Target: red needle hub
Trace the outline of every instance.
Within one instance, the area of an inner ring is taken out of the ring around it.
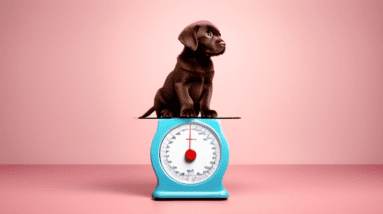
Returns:
[[[191,162],[195,160],[194,159],[196,158],[196,152],[190,149],[186,151],[185,155],[186,159],[190,160],[187,162]]]
[[[196,157],[196,153],[195,151],[191,149],[191,140],[195,140],[197,139],[192,139],[191,136],[191,125],[190,123],[189,134],[189,138],[185,139],[188,140],[189,140],[189,148],[186,152],[185,154],[185,158],[186,162],[188,162],[189,163],[194,161]]]

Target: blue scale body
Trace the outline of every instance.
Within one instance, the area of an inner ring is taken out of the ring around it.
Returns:
[[[179,118],[174,118],[170,119],[159,119],[157,131],[154,137],[151,148],[151,160],[152,166],[156,174],[158,182],[157,186],[152,195],[154,199],[185,199],[189,198],[191,199],[195,198],[206,199],[225,199],[229,197],[228,191],[223,187],[222,180],[229,163],[229,150],[228,145],[220,124],[219,119]],[[161,164],[160,157],[160,146],[166,134],[173,128],[180,125],[185,124],[186,123],[197,123],[209,126],[214,131],[215,131],[221,143],[221,159],[218,167],[214,174],[204,181],[194,184],[186,184],[175,181],[165,172]]]

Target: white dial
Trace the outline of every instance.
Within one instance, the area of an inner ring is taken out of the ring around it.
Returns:
[[[221,143],[219,138],[215,132],[209,127],[205,125],[197,123],[186,123],[170,130],[165,136],[160,147],[160,158],[161,164],[166,173],[173,179],[179,182],[187,184],[194,184],[199,183],[207,179],[214,174],[220,163],[221,151]]]

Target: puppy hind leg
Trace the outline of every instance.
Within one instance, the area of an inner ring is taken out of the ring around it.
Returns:
[[[155,97],[154,101],[154,105],[157,117],[158,118],[162,117],[161,116],[161,111],[162,111],[164,107],[162,94],[161,93],[161,89],[159,89],[156,94]]]
[[[174,116],[173,112],[171,110],[167,109],[163,109],[160,113],[160,116],[166,118],[173,118]]]
[[[158,118],[164,117],[165,118],[173,118],[174,116],[174,115],[170,108],[168,103],[164,98],[161,92],[161,89],[159,89],[156,94],[155,99],[155,104],[154,104],[156,108],[156,114]]]

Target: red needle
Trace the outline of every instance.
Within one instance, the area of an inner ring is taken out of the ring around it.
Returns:
[[[196,159],[196,152],[192,150],[191,149],[191,140],[195,140],[197,139],[192,139],[191,136],[191,125],[190,123],[189,132],[189,138],[185,139],[188,140],[189,140],[189,150],[186,151],[185,156],[186,159],[184,159],[188,162],[190,162],[194,161],[195,157]]]
[[[189,138],[186,140],[189,140],[189,149],[191,149],[191,140],[195,140],[197,139],[192,139],[191,136],[191,126],[190,124],[189,133]]]

